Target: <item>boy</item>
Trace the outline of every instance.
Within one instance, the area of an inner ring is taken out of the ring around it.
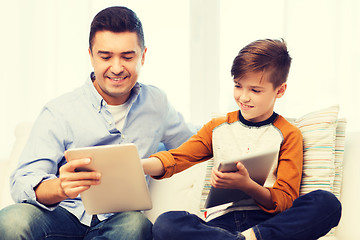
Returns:
[[[214,166],[211,177],[212,186],[218,188],[239,189],[251,196],[251,200],[242,200],[212,211],[209,208],[207,220],[203,221],[195,215],[184,212],[168,212],[159,216],[153,227],[154,240],[187,239],[270,239],[274,240],[307,239],[316,239],[325,234],[339,222],[341,209],[339,201],[331,193],[323,191],[316,191],[298,198],[302,173],[303,155],[302,136],[300,130],[291,124],[284,118],[273,111],[276,100],[284,95],[287,87],[286,81],[289,71],[291,60],[284,41],[267,39],[253,42],[242,49],[234,60],[231,71],[234,81],[234,99],[241,110],[228,113],[226,117],[216,118],[206,124],[192,137],[178,148],[165,152],[160,152],[143,161],[145,172],[156,178],[168,177],[197,163],[214,158]],[[279,149],[278,160],[269,175],[264,186],[259,185],[250,178],[246,169],[239,161],[237,164],[238,171],[233,173],[224,173],[217,171],[218,162],[237,156],[274,147]]]

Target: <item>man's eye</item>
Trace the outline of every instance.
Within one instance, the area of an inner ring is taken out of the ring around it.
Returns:
[[[102,56],[101,58],[104,60],[109,60],[110,58],[110,56]]]
[[[237,88],[241,88],[241,85],[235,84],[234,87]]]
[[[252,91],[256,93],[260,93],[262,91],[254,89]]]
[[[132,60],[134,58],[132,57],[124,57],[126,56],[122,57],[126,60]]]

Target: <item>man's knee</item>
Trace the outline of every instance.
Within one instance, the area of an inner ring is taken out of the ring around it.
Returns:
[[[122,235],[125,240],[127,238],[124,236],[131,236],[131,239],[152,239],[152,224],[149,219],[147,219],[143,213],[130,211],[131,212],[123,212],[115,215],[108,220],[106,224],[110,224],[114,234],[118,234]]]
[[[22,204],[14,204],[9,206],[5,208],[0,211],[0,231],[2,239],[19,239],[19,238],[31,235],[31,229],[32,223],[36,217],[37,213],[39,210],[38,208],[30,204],[20,203]]]
[[[128,212],[130,213],[130,217],[128,219],[132,226],[137,226],[137,230],[135,231],[141,231],[145,233],[147,232],[151,232],[152,226],[152,224],[149,219],[147,219],[145,215],[143,213],[139,212]]]

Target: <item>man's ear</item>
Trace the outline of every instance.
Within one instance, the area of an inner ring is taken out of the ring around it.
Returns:
[[[146,52],[147,52],[147,48],[145,47],[143,52],[142,55],[141,64],[144,65]]]
[[[89,55],[92,67],[93,65],[94,67],[93,62],[93,56],[92,52],[90,48],[88,48]]]
[[[276,98],[280,98],[284,95],[287,88],[287,83],[284,83],[278,87],[277,88],[276,90],[277,92]]]

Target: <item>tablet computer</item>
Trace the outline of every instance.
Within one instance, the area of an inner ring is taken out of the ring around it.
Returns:
[[[78,171],[96,171],[101,173],[101,183],[98,185],[93,185],[87,190],[80,194],[86,211],[89,214],[111,213],[116,212],[139,210],[148,210],[152,208],[152,204],[147,184],[137,148],[135,144],[131,144],[108,145],[71,149],[67,150],[67,161],[82,158],[91,158],[91,163],[84,169],[78,169]]]
[[[218,168],[219,171],[226,172],[236,172],[237,170],[236,164],[240,161],[244,165],[248,172],[251,179],[263,186],[268,176],[273,165],[278,158],[278,149],[273,149],[265,151],[253,153],[242,156],[236,159],[221,162]],[[240,190],[236,189],[227,189],[215,188],[211,186],[207,199],[205,203],[205,208],[209,208],[228,203],[251,198],[247,194]]]

